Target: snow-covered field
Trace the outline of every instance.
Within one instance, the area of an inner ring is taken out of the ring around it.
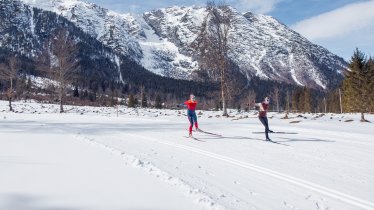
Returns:
[[[119,108],[119,116],[115,108],[81,107],[65,107],[68,113],[58,114],[58,106],[42,104],[17,102],[13,106],[18,113],[9,113],[6,101],[0,101],[0,210],[103,210],[184,209],[262,209],[266,210],[291,209],[327,209],[331,210],[360,209],[374,209],[374,127],[372,123],[359,123],[359,115],[346,114],[342,115],[328,114],[324,116],[291,114],[291,119],[281,119],[285,114],[269,113],[270,128],[275,131],[289,132],[292,134],[269,134],[276,143],[264,142],[264,133],[252,133],[264,130],[254,113],[243,113],[231,112],[232,118],[217,117],[219,112],[202,111],[198,121],[202,130],[222,135],[220,136],[195,132],[196,140],[186,138],[188,125],[184,110],[163,110]],[[374,122],[374,115],[367,115],[367,119]]]

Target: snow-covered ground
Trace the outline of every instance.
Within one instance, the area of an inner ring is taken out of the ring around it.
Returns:
[[[196,140],[186,138],[188,124],[185,115],[185,111],[119,108],[119,117],[115,108],[81,107],[66,107],[67,114],[58,114],[58,106],[42,104],[16,102],[14,108],[19,113],[8,113],[6,101],[0,101],[0,209],[55,210],[78,210],[157,209],[336,209],[374,209],[374,127],[372,123],[359,123],[359,115],[353,114],[336,115],[331,113],[324,116],[309,114],[301,116],[290,114],[291,119],[281,119],[285,114],[269,113],[270,128],[275,131],[291,132],[288,134],[269,134],[276,143],[264,142],[264,133],[252,133],[264,130],[254,113],[239,113],[232,111],[232,118],[217,117],[219,112],[202,111],[199,120],[201,129],[222,135],[218,136],[195,132]],[[367,115],[367,119],[374,122],[374,115]]]

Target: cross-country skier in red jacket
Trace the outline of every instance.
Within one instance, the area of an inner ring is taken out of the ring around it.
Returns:
[[[270,133],[274,132],[270,130],[269,127],[267,115],[267,110],[268,112],[270,100],[269,97],[266,97],[263,102],[254,104],[257,107],[259,107],[259,119],[264,126],[265,127],[265,131],[266,141],[271,141],[268,134],[270,131]]]
[[[190,97],[191,98],[183,103],[186,107],[187,105],[187,116],[190,123],[189,131],[189,135],[191,138],[192,134],[193,125],[195,125],[196,130],[199,130],[198,125],[196,112],[195,112],[197,104],[198,103],[193,94],[191,94]]]

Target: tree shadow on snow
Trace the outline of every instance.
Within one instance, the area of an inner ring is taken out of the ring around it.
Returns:
[[[6,133],[13,133],[26,132],[43,134],[56,133],[62,133],[81,132],[93,134],[107,134],[122,133],[128,131],[134,132],[155,131],[162,131],[171,130],[168,124],[156,126],[152,123],[139,124],[133,123],[99,123],[101,122],[83,123],[78,122],[76,123],[72,122],[66,123],[61,123],[51,122],[45,123],[39,122],[25,121],[13,122],[0,122],[1,132]]]
[[[17,194],[1,195],[0,193],[0,209],[9,210],[87,210],[85,209],[79,208],[61,207],[48,205],[44,205],[42,204],[46,202],[46,199],[43,199],[39,197],[21,194]]]
[[[292,138],[281,137],[277,137],[276,140],[273,139],[274,142],[312,142],[319,142],[332,143],[336,141],[330,140],[326,140],[315,138],[302,139]],[[199,139],[213,140],[216,139],[216,140],[223,139],[242,140],[265,141],[265,140],[260,138],[256,138],[241,136],[211,136],[207,137],[199,137]],[[283,139],[279,141],[278,139]]]
[[[290,145],[282,143],[281,141],[266,141],[263,139],[255,138],[240,136],[214,136],[212,137],[208,137],[204,138],[198,137],[201,139],[205,139],[209,140],[208,139],[212,140],[215,139],[215,140],[220,139],[224,139],[241,140],[245,140],[258,141],[270,143],[273,143],[285,146],[290,146]]]
[[[208,139],[206,140],[212,139],[210,140],[217,139],[225,139],[242,140],[249,140],[260,141],[264,141],[264,139],[256,138],[247,137],[243,136],[215,136],[211,135],[213,136],[198,137],[201,139]]]
[[[285,140],[280,142],[319,142],[332,143],[337,141],[329,140],[325,140],[316,138],[302,139],[290,138],[282,137],[278,137],[278,139],[283,139]]]

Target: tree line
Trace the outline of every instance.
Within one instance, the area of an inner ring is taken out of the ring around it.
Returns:
[[[369,57],[363,52],[356,48],[349,62],[349,70],[345,72],[345,78],[342,83],[338,88],[331,91],[326,95],[324,102],[326,107],[329,112],[334,112],[338,113],[342,112],[347,113],[352,112],[361,113],[361,121],[366,122],[364,114],[367,113],[374,113],[374,59],[371,57]]]
[[[123,61],[121,70],[124,75],[128,75],[123,82],[113,82],[109,83],[103,82],[95,87],[84,88],[80,82],[82,75],[79,75],[79,60],[76,56],[77,49],[72,41],[67,38],[68,34],[66,31],[58,31],[55,36],[59,39],[52,39],[43,52],[39,56],[38,62],[35,62],[15,53],[0,51],[0,87],[3,93],[2,97],[9,101],[9,110],[13,110],[11,101],[16,97],[21,98],[34,98],[32,92],[44,91],[46,95],[50,94],[55,101],[60,103],[60,111],[63,112],[63,103],[87,104],[113,106],[119,104],[125,104],[131,107],[143,107],[172,108],[186,98],[190,92],[198,95],[203,103],[202,109],[214,109],[223,110],[223,105],[219,99],[221,94],[219,83],[205,83],[171,79],[159,76],[143,70],[141,74],[131,60]],[[365,121],[364,113],[372,113],[374,109],[374,60],[357,49],[350,60],[349,69],[345,74],[345,79],[339,87],[325,92],[318,90],[254,78],[245,86],[241,86],[242,91],[226,100],[227,108],[249,109],[250,102],[260,101],[266,96],[270,96],[272,103],[271,109],[275,111],[296,112],[362,112],[362,121]],[[58,83],[45,90],[37,89],[32,89],[32,81],[27,75],[31,72],[36,75],[45,76]]]

